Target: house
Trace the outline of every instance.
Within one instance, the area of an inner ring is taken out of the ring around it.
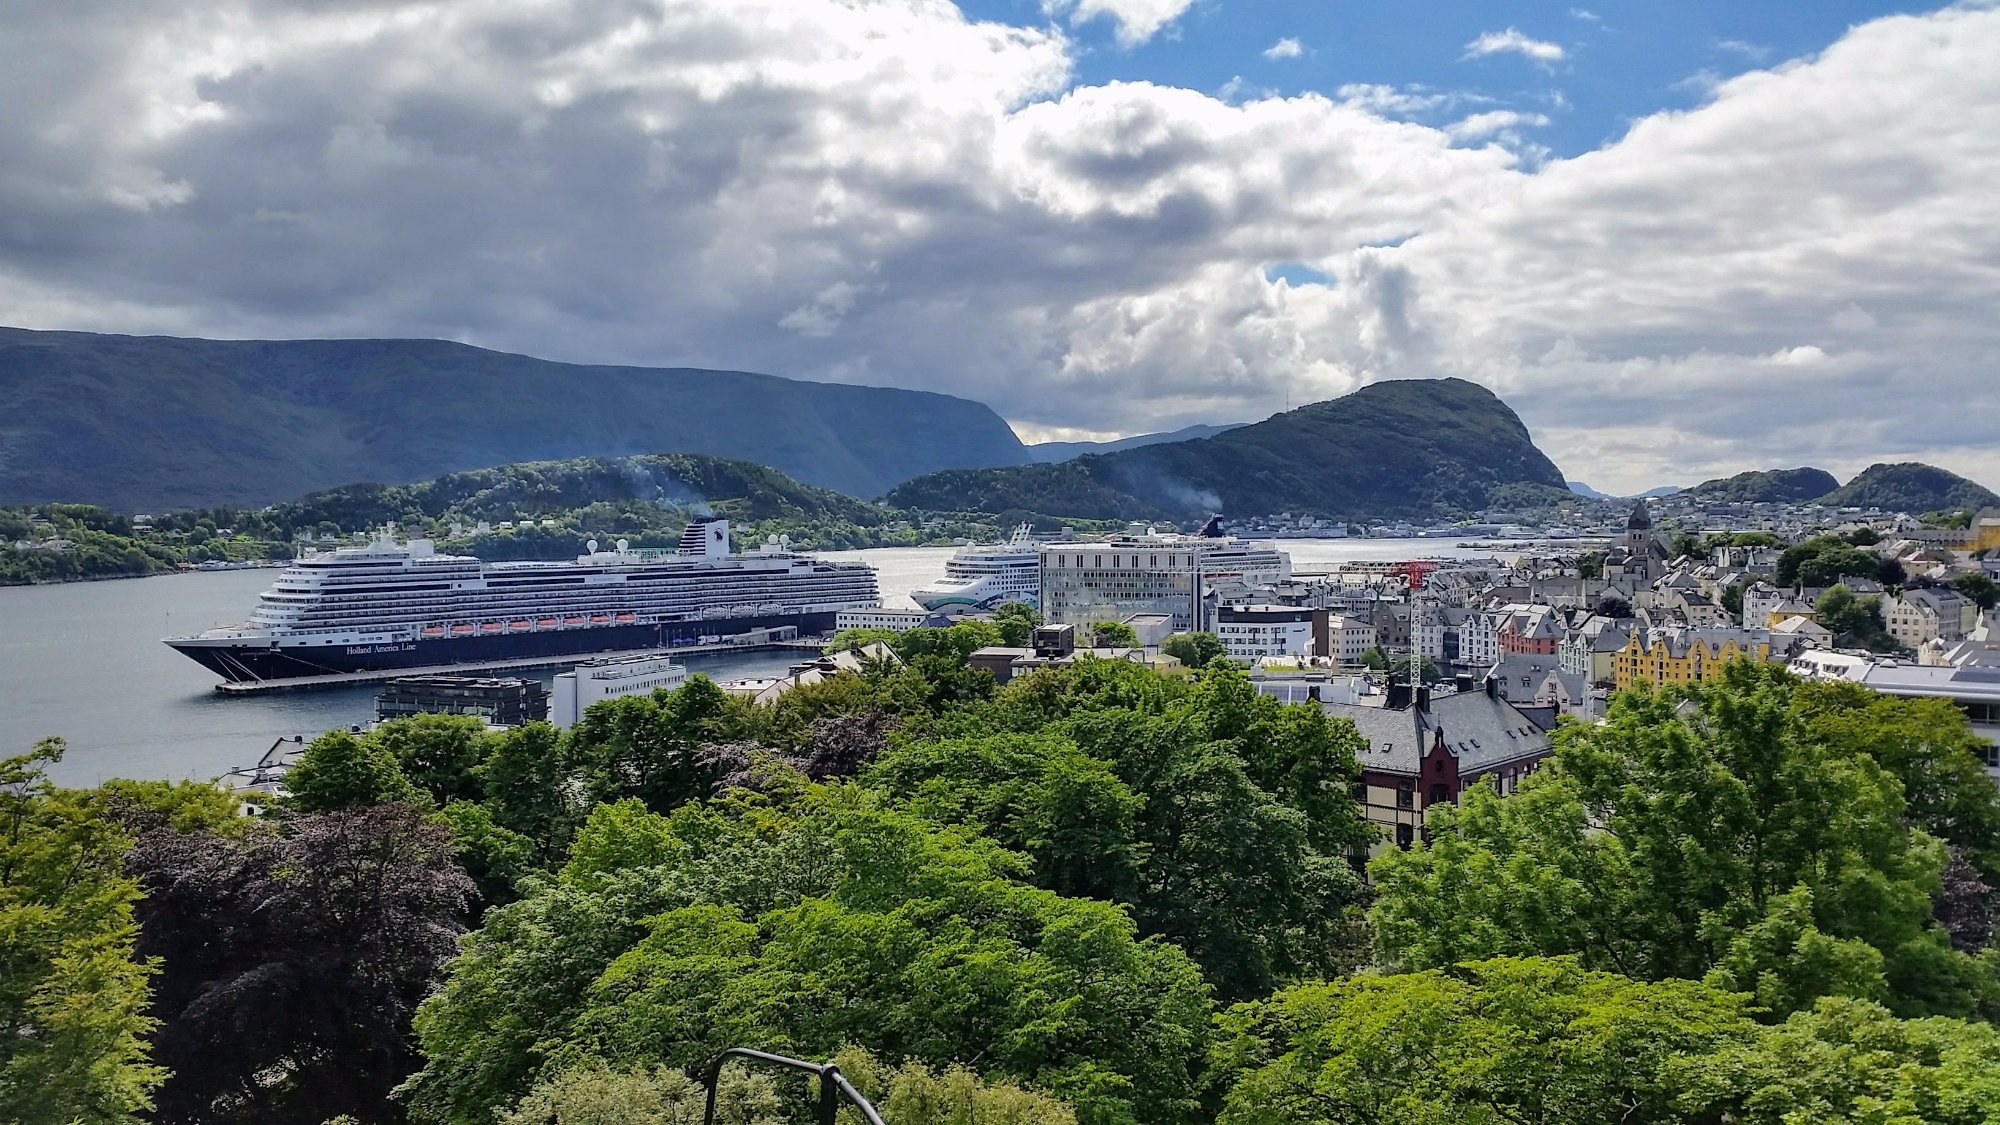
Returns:
[[[1633,626],[1631,621],[1591,615],[1580,622],[1567,633],[1558,651],[1561,669],[1565,672],[1583,677],[1589,685],[1608,684],[1614,680],[1616,658],[1627,642]]]
[[[1182,663],[1175,658],[1140,648],[1077,648],[1075,642],[1075,626],[1068,624],[1040,626],[1034,630],[1031,647],[991,646],[975,650],[968,659],[968,667],[987,670],[999,684],[1006,684],[1016,676],[1042,668],[1070,664],[1083,659],[1123,660],[1161,670],[1179,669]]]
[[[1555,655],[1565,630],[1554,607],[1542,605],[1515,604],[1502,607],[1496,633],[1496,640],[1502,656],[1513,654]]]
[[[1765,630],[1727,629],[1701,629],[1685,627],[1659,627],[1634,630],[1614,664],[1614,686],[1621,691],[1643,684],[1655,686],[1703,681],[1719,665],[1736,658],[1771,660],[1772,648],[1771,634]]]
[[[1223,604],[1214,611],[1214,631],[1232,659],[1249,663],[1265,657],[1331,656],[1330,619],[1326,609],[1263,604]]]
[[[1326,655],[1341,667],[1360,667],[1367,649],[1379,647],[1379,632],[1371,620],[1355,615],[1342,614],[1328,618],[1328,642]]]
[[[1587,718],[1596,715],[1589,691],[1590,684],[1583,675],[1564,671],[1559,657],[1525,654],[1507,655],[1487,673],[1486,681],[1500,698],[1523,708],[1550,708],[1557,714],[1574,714]]]
[[[1500,616],[1496,611],[1478,610],[1471,613],[1462,621],[1459,632],[1459,656],[1458,665],[1483,671],[1498,661],[1501,655],[1498,638]]]
[[[1968,633],[1964,640],[1951,644],[1938,640],[1929,643],[1919,650],[1921,663],[1934,665],[2000,667],[2000,609],[1986,611],[1975,629]]]
[[[1831,648],[1834,643],[1834,634],[1810,616],[1789,616],[1775,623],[1769,630],[1774,645],[1785,647],[1791,642],[1798,642],[1808,647]]]
[[[1389,707],[1323,703],[1322,710],[1330,717],[1352,721],[1367,746],[1358,756],[1362,774],[1354,789],[1364,817],[1382,828],[1384,838],[1370,849],[1370,856],[1391,846],[1410,847],[1422,833],[1425,812],[1433,803],[1457,802],[1468,787],[1492,779],[1502,793],[1511,793],[1553,750],[1547,734],[1494,689],[1433,697],[1428,688],[1418,688],[1413,701],[1405,685],[1394,685]]]
[[[1882,607],[1885,630],[1906,648],[1916,649],[1933,640],[1962,641],[1976,619],[1977,607],[1954,589],[1907,589],[1901,596],[1885,600]]]

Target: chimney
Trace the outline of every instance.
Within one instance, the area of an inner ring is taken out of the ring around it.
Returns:
[[[1474,680],[1470,673],[1460,673],[1454,676],[1454,686],[1459,693],[1471,693],[1474,689]]]
[[[1410,685],[1391,679],[1387,685],[1385,705],[1388,709],[1399,710],[1408,708],[1411,702],[1411,694]]]
[[[1415,689],[1416,706],[1419,710],[1428,711],[1431,705],[1431,686],[1419,684]]]
[[[1484,685],[1487,696],[1491,699],[1498,699],[1498,679],[1490,673],[1485,680]]]

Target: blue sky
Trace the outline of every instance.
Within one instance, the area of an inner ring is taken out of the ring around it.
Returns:
[[[1617,139],[1638,117],[1699,104],[1710,82],[1820,51],[1856,24],[1887,14],[1931,10],[1935,5],[1816,0],[1777,2],[1510,3],[1450,1],[1413,3],[1262,0],[1196,0],[1185,13],[1142,44],[1120,45],[1112,18],[1073,19],[1073,8],[1050,16],[1041,0],[969,0],[958,6],[969,15],[1028,27],[1060,22],[1078,44],[1076,82],[1147,81],[1218,94],[1238,79],[1242,93],[1334,93],[1343,85],[1419,86],[1493,101],[1455,106],[1464,113],[1500,108],[1542,114],[1549,124],[1523,130],[1523,136],[1560,156],[1575,156]],[[1540,62],[1514,50],[1469,57],[1467,48],[1483,35],[1509,31],[1562,49],[1563,58]],[[1268,58],[1265,52],[1285,38],[1299,42],[1299,56]],[[1411,117],[1442,125],[1452,112],[1436,111]]]

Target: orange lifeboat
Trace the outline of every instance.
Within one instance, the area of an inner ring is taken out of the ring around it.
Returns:
[[[527,629],[531,627],[530,621],[525,619],[517,619],[508,622],[508,628],[513,629]]]
[[[503,625],[499,622],[486,622],[479,625],[482,632],[497,632],[503,630]]]
[[[626,612],[622,613],[618,613],[615,618],[619,623],[627,623],[635,620],[635,616],[633,613]]]
[[[587,624],[587,618],[580,616],[572,616],[564,618],[564,625],[582,625]]]
[[[454,635],[470,634],[475,630],[471,624],[457,624],[452,626],[451,631]]]
[[[440,625],[431,625],[423,627],[421,631],[423,636],[432,637],[443,636],[446,631],[444,627]]]
[[[559,619],[552,617],[545,617],[537,620],[536,625],[541,628],[552,628],[559,625]]]

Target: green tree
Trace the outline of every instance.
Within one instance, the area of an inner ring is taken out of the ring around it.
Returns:
[[[996,607],[993,616],[993,623],[1000,633],[1002,644],[1011,647],[1026,647],[1031,643],[1033,630],[1042,624],[1042,617],[1034,607],[1020,602],[1006,602]]]
[[[1874,758],[1817,733],[1794,699],[1797,681],[1774,666],[1736,661],[1705,683],[1658,695],[1632,691],[1616,696],[1604,723],[1559,728],[1555,763],[1505,801],[1486,788],[1471,793],[1462,809],[1434,805],[1430,846],[1385,854],[1372,867],[1380,894],[1371,916],[1380,950],[1394,963],[1420,969],[1500,954],[1579,954],[1587,965],[1650,980],[1722,972],[1735,987],[1752,988],[1768,972],[1777,983],[1766,1000],[1789,1007],[1810,1004],[1823,989],[1885,999],[1894,1010],[1911,1013],[1967,1013],[1993,985],[1992,968],[1957,952],[1930,912],[1946,853],[1941,841],[1909,826],[1902,784]]]
[[[1095,648],[1141,648],[1136,631],[1127,623],[1114,621],[1097,621],[1089,625],[1090,641]]]
[[[356,736],[344,730],[332,730],[315,739],[285,776],[285,785],[291,807],[309,813],[395,802],[413,802],[423,800],[418,790],[401,771],[393,755],[369,738]]]
[[[1586,551],[1578,554],[1575,564],[1580,578],[1586,580],[1601,580],[1606,554],[1601,551]]]
[[[535,1086],[516,1107],[499,1118],[499,1125],[698,1125],[703,1119],[707,1091],[681,1070],[661,1066],[615,1070],[599,1065],[586,1065],[563,1072]],[[735,1066],[726,1068],[718,1085],[716,1121],[731,1125],[780,1125],[785,1119],[781,1100],[770,1077]]]
[[[533,723],[499,734],[478,772],[482,803],[496,824],[531,841],[535,866],[548,867],[559,861],[583,816],[581,796],[574,791],[571,766],[571,750],[555,728],[545,723]]]
[[[696,675],[676,690],[645,696],[626,696],[593,705],[568,735],[571,757],[585,778],[589,796],[600,802],[633,795],[658,812],[711,795],[716,774],[702,754],[706,745],[731,741],[738,732],[739,715],[727,696],[708,677]]]
[[[1226,646],[1215,634],[1207,632],[1176,633],[1166,639],[1161,646],[1161,653],[1176,658],[1192,670],[1207,667],[1212,661],[1229,658]]]
[[[1198,1116],[1197,1066],[1207,1043],[1208,993],[1198,971],[1178,948],[1139,939],[1123,909],[1107,903],[1066,898],[1023,883],[1028,861],[962,828],[942,828],[854,786],[819,787],[799,779],[775,798],[742,794],[656,816],[627,805],[616,827],[586,827],[561,878],[532,885],[525,899],[490,912],[416,1022],[427,1065],[405,1088],[416,1120],[490,1122],[496,1107],[516,1104],[537,1083],[586,1062],[611,1068],[695,1066],[724,1046],[756,1042],[823,1058],[849,1043],[865,1043],[889,1056],[940,1065],[975,1059],[992,1077],[1032,1082],[1076,1106],[1081,1121],[1190,1122]]]
[[[1951,580],[1951,586],[1983,610],[1991,609],[2000,602],[2000,584],[1982,572],[1973,571],[1956,575]]]
[[[1261,1002],[1237,1006],[1222,1017],[1217,1069],[1241,1072],[1228,1090],[1220,1125],[1359,1125],[1375,1121],[1414,1125],[1509,1125],[1524,1122],[1570,1125],[1619,1121],[1693,1125],[1717,1121],[1733,1090],[1710,1088],[1691,1098],[1689,1084],[1706,1057],[1755,1044],[1759,1029],[1745,1014],[1742,998],[1691,981],[1644,983],[1608,973],[1584,971],[1573,959],[1494,959],[1445,970],[1300,985]]]
[[[1886,633],[1881,613],[1880,597],[1858,597],[1845,584],[1836,584],[1821,595],[1814,607],[1819,622],[1839,637],[1851,638],[1853,642],[1872,647],[1895,644]]]
[[[60,739],[45,739],[28,754],[0,760],[0,1108],[0,1119],[12,1122],[135,1125],[153,1108],[152,1093],[166,1073],[151,1062],[147,1038],[157,1025],[149,1013],[149,979],[157,968],[135,953],[137,884],[122,868],[129,839],[110,821],[93,813],[87,802],[49,786],[44,770],[65,752]]]
[[[487,733],[484,720],[472,715],[425,714],[384,722],[364,737],[389,753],[407,779],[440,806],[455,801],[478,800],[481,795],[477,772],[491,750],[492,737]]]

